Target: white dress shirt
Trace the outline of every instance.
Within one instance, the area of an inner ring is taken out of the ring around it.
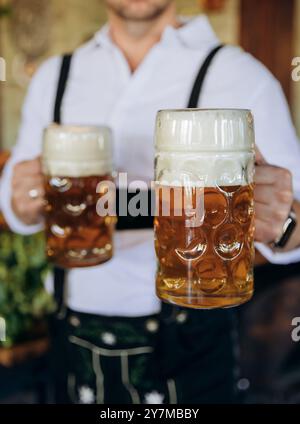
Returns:
[[[123,54],[110,38],[107,24],[98,32],[93,39],[75,51],[69,80],[62,107],[62,122],[66,124],[107,125],[113,129],[115,161],[118,170],[128,172],[129,178],[149,181],[153,179],[153,162],[154,152],[153,137],[156,112],[160,109],[186,107],[196,75],[205,57],[219,42],[206,17],[200,16],[189,21],[181,28],[166,27],[160,41],[151,49],[138,69],[132,74]],[[256,143],[269,163],[287,168],[292,171],[296,199],[300,199],[300,148],[285,98],[278,82],[262,64],[238,47],[227,46],[219,52],[210,68],[204,84],[199,107],[212,108],[246,108],[252,110],[255,117]],[[109,315],[140,316],[157,312],[160,308],[160,303],[155,294],[155,272],[156,264],[152,229],[135,231],[117,232],[115,239],[115,254],[112,260],[99,266],[72,270],[67,274],[68,290],[67,303],[70,308],[79,311]],[[26,226],[16,218],[11,208],[11,177],[13,165],[19,161],[32,159],[41,154],[42,130],[52,122],[55,96],[61,60],[55,56],[42,65],[32,80],[23,109],[22,123],[17,144],[3,174],[1,189],[1,207],[9,225],[15,232],[30,234],[42,229],[43,225]],[[300,260],[300,248],[286,253],[274,253],[266,246],[257,243],[258,248],[272,263],[288,263]]]

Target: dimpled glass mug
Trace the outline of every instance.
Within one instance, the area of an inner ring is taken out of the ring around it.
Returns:
[[[156,280],[156,290],[158,297],[164,301],[186,307],[204,309],[236,306],[249,300],[253,293],[254,229],[254,137],[253,116],[249,110],[221,109],[184,109],[158,111],[156,127],[155,187],[156,191],[155,244],[158,266]]]
[[[64,126],[53,124],[45,130],[42,157],[42,163],[45,182],[45,189],[46,205],[45,210],[47,245],[46,249],[48,258],[58,265],[65,268],[93,266],[109,260],[113,254],[113,233],[116,220],[114,216],[100,216],[97,212],[97,203],[101,196],[107,193],[104,182],[113,180],[112,149],[112,139],[110,130],[106,127]],[[99,183],[103,184],[99,191]]]

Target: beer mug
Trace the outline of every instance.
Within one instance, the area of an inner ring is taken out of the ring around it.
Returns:
[[[46,201],[45,212],[47,245],[46,249],[48,258],[59,266],[66,268],[92,266],[102,263],[110,259],[113,254],[113,233],[116,220],[114,216],[102,216],[97,213],[97,203],[101,197],[107,193],[104,182],[112,182],[113,167],[112,162],[112,139],[110,130],[104,127],[62,126],[53,124],[45,130],[42,155],[42,165],[45,178],[45,193]]]
[[[158,297],[164,301],[186,307],[203,309],[229,307],[241,304],[250,299],[253,293],[254,233],[254,139],[253,116],[249,110],[221,109],[186,109],[182,110],[165,110],[158,112],[156,124],[156,149],[155,172],[156,209],[154,225],[155,229],[155,247],[158,263],[156,282],[156,290]]]

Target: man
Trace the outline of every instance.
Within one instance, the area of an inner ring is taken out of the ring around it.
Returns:
[[[67,306],[65,338],[68,355],[66,362],[69,400],[73,402],[94,403],[148,403],[235,402],[235,372],[232,334],[232,315],[228,310],[200,311],[169,307],[159,302],[154,293],[155,259],[153,249],[153,233],[151,229],[117,231],[115,257],[101,266],[70,270],[66,276],[67,294],[65,301]],[[115,143],[115,160],[118,171],[127,171],[129,180],[143,180],[149,182],[153,179],[153,134],[156,111],[160,109],[186,107],[197,74],[206,57],[220,43],[204,15],[189,21],[177,18],[174,0],[106,0],[109,23],[97,33],[93,39],[74,52],[61,110],[61,123],[104,124],[112,127]],[[269,245],[281,236],[292,205],[299,220],[300,180],[300,150],[284,96],[278,83],[266,69],[253,58],[236,47],[226,46],[217,53],[207,73],[198,106],[208,107],[250,108],[254,113],[257,144],[261,152],[257,157],[255,197],[256,205],[256,246],[266,259],[275,263],[288,263],[300,260],[300,229],[296,227],[284,248],[275,250]],[[32,233],[42,229],[43,191],[41,168],[39,159],[43,129],[52,122],[62,58],[55,57],[45,63],[32,80],[24,107],[22,124],[17,145],[4,173],[1,191],[2,207],[9,225],[17,232]]]

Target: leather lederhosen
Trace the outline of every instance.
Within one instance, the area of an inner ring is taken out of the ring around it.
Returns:
[[[163,392],[163,386],[169,389],[164,395],[166,403],[229,403],[235,401],[235,357],[234,352],[235,346],[234,317],[231,310],[197,310],[180,307],[162,302],[160,314],[149,317],[139,317],[135,318],[121,317],[99,317],[88,314],[82,314],[70,311],[63,307],[64,277],[64,270],[55,268],[55,295],[59,308],[61,318],[66,316],[68,320],[62,320],[61,324],[70,328],[62,337],[68,337],[74,347],[77,343],[77,350],[71,352],[72,356],[88,354],[87,351],[96,356],[102,352],[106,352],[101,343],[97,345],[93,331],[97,326],[97,319],[105,335],[115,329],[116,334],[123,325],[125,335],[125,339],[120,341],[119,349],[127,352],[123,344],[128,334],[136,334],[136,345],[139,346],[139,339],[146,339],[151,346],[151,363],[157,374],[156,382]],[[202,64],[194,82],[187,105],[188,108],[197,108],[204,81],[212,61],[223,45],[218,45],[208,55]],[[72,55],[63,56],[55,105],[54,122],[61,124],[61,106],[71,65]],[[143,228],[151,228],[154,220],[150,217],[119,217],[117,230]],[[154,337],[144,329],[149,320],[158,320],[159,330]],[[109,398],[109,394],[105,394],[102,401],[106,403],[114,402],[113,397]],[[146,371],[146,375],[142,376],[142,386],[149,377],[149,386],[151,379]],[[63,396],[58,396],[57,401],[65,401]],[[83,381],[81,390],[88,390]],[[66,377],[72,380],[76,372]],[[117,402],[126,403],[126,399],[122,400],[118,398]],[[78,324],[72,329],[72,321]],[[133,395],[128,387],[128,392],[133,399]],[[136,400],[140,398],[136,389]],[[167,393],[173,393],[172,399]],[[132,349],[132,338],[129,345]],[[81,324],[87,328],[82,329]],[[149,393],[155,394],[156,390]],[[121,335],[117,336],[122,339]]]

